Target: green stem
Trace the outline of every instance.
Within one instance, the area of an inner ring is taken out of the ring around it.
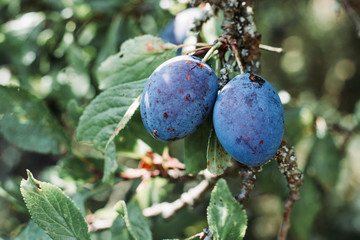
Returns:
[[[210,59],[214,51],[218,49],[222,44],[222,42],[217,42],[216,44],[211,47],[202,60],[204,62],[205,62]]]

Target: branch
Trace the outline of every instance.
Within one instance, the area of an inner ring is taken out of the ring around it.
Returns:
[[[303,176],[301,170],[298,169],[296,159],[295,152],[293,148],[289,148],[284,141],[276,152],[275,158],[278,163],[280,171],[284,174],[288,183],[288,187],[290,191],[287,199],[284,205],[284,209],[283,220],[278,236],[278,240],[285,240],[289,229],[291,224],[290,219],[292,207],[294,203],[300,199],[300,188],[303,183]]]
[[[204,170],[200,173],[206,178],[201,181],[198,185],[190,189],[186,193],[181,194],[180,198],[171,203],[167,202],[163,202],[158,204],[156,204],[143,210],[143,215],[146,217],[151,217],[161,215],[165,218],[169,218],[175,214],[178,211],[186,206],[193,206],[197,200],[199,200],[207,190],[209,190],[216,182],[219,176],[212,175],[208,170]]]
[[[281,48],[270,46],[262,44],[260,44],[259,47],[260,49],[270,51],[270,52],[283,53],[283,49]]]
[[[190,189],[186,193],[181,194],[180,198],[171,203],[167,202],[163,202],[158,204],[156,204],[143,210],[143,215],[147,217],[153,217],[161,214],[165,218],[169,218],[173,216],[176,212],[183,208],[187,206],[193,206],[202,198],[204,194],[214,186],[217,181],[221,176],[212,174],[206,169],[202,171],[196,176],[204,178],[198,185]],[[223,175],[226,176],[237,176],[239,173],[240,164],[235,163],[226,169]]]
[[[241,189],[240,193],[234,198],[240,203],[244,202],[244,201],[248,200],[250,192],[254,187],[255,182],[256,178],[256,174],[262,170],[262,167],[250,167],[244,166],[240,171],[240,175],[242,176]]]
[[[353,24],[354,25],[358,35],[359,38],[360,36],[360,22],[359,17],[355,15],[355,12],[351,5],[348,2],[348,0],[340,0],[341,4],[348,15]]]

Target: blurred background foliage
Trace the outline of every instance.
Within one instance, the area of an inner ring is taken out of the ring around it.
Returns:
[[[158,35],[177,13],[188,7],[187,0],[136,0],[128,1],[106,0],[0,0],[0,85],[18,86],[41,99],[66,133],[70,147],[65,146],[56,154],[25,151],[0,135],[0,239],[16,236],[28,222],[29,216],[19,192],[19,183],[29,169],[41,180],[50,182],[64,189],[76,202],[84,214],[91,212],[101,219],[118,199],[130,199],[135,195],[142,208],[164,200],[173,201],[184,191],[197,183],[175,184],[159,178],[152,179],[138,188],[141,180],[119,181],[113,187],[94,181],[94,173],[80,160],[81,152],[91,156],[90,163],[102,169],[103,157],[86,145],[75,142],[74,132],[83,109],[99,92],[96,71],[100,63],[110,55],[117,52],[123,41],[144,34]],[[289,239],[360,239],[360,137],[359,133],[360,113],[360,40],[352,23],[339,2],[333,0],[273,1],[260,1],[255,2],[254,10],[257,27],[262,36],[262,44],[284,48],[284,54],[262,51],[261,60],[262,75],[277,89],[284,105],[286,117],[285,140],[296,149],[300,168],[304,171],[305,181],[301,193],[303,198],[295,204],[292,214],[292,226]],[[283,202],[286,198],[287,192],[285,180],[278,170],[275,162],[269,162],[258,176],[256,186],[245,206],[249,220],[246,239],[275,239],[281,222]],[[184,209],[168,221],[158,217],[151,219],[154,239],[191,236],[207,226],[205,214],[209,199],[207,194],[202,201],[192,209]],[[239,191],[239,178],[228,178],[228,183],[234,194]],[[92,239],[108,239],[108,231],[99,231]],[[138,162],[125,157],[122,163],[136,168]],[[360,9],[354,0],[354,11]]]

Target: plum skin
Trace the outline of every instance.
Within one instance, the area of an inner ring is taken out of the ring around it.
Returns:
[[[241,163],[250,166],[260,166],[272,158],[276,152],[282,141],[284,130],[284,113],[281,101],[277,93],[271,85],[271,84],[261,77],[250,73],[244,73],[238,75],[225,85],[219,94],[215,103],[213,114],[213,123],[216,134],[220,142],[227,152],[234,158]]]
[[[177,56],[161,64],[151,75],[147,81],[143,91],[140,107],[140,111],[143,123],[148,132],[156,139],[162,141],[174,141],[186,137],[195,131],[206,119],[210,113],[214,104],[218,90],[218,84],[215,72],[198,58],[189,56]]]
[[[184,43],[187,34],[194,25],[193,23],[196,18],[200,17],[202,11],[198,8],[189,8],[177,14],[175,18],[167,25],[160,35],[161,38],[168,42],[179,45]]]

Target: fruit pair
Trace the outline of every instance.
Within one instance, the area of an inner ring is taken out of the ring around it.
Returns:
[[[213,109],[213,123],[216,134],[221,144],[237,161],[250,166],[258,166],[269,160],[275,153],[281,142],[284,129],[284,117],[282,105],[278,95],[271,85],[265,80],[259,76],[247,73],[240,74],[227,83],[217,96],[218,84],[215,72],[198,58],[190,56],[177,56],[163,63],[152,73],[147,82],[143,92],[140,109],[143,122],[149,133],[156,139],[163,141],[172,141],[186,137],[195,131],[206,119]]]

